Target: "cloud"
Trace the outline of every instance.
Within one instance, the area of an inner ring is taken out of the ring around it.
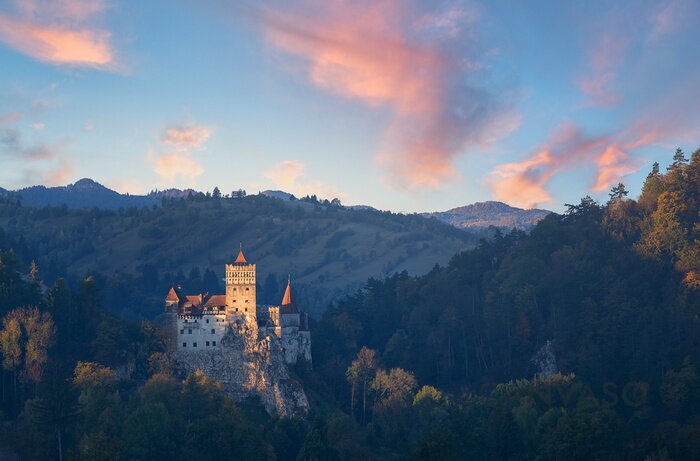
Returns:
[[[54,167],[49,170],[43,175],[44,179],[42,183],[53,186],[58,185],[63,185],[67,184],[74,174],[74,172],[71,161],[65,157],[60,159]]]
[[[17,125],[22,118],[22,114],[18,112],[11,112],[11,113],[0,116],[0,154],[8,155],[30,161],[50,160],[56,158],[66,146],[68,142],[61,142],[53,144],[40,143],[35,145],[27,145],[22,138],[22,133]],[[41,131],[44,125],[35,123],[30,126],[35,131]]]
[[[685,109],[672,109],[679,101],[674,98],[667,98],[663,104],[657,104],[656,108],[664,108],[652,113],[673,113],[675,117],[644,117],[633,122],[624,130],[601,136],[589,136],[578,127],[570,123],[563,124],[555,129],[549,141],[532,156],[520,162],[507,163],[496,167],[491,173],[487,182],[491,189],[494,198],[522,207],[534,207],[552,201],[552,197],[547,188],[550,180],[558,173],[576,168],[581,165],[594,165],[597,170],[595,180],[589,190],[593,192],[604,192],[627,176],[639,170],[643,165],[643,161],[631,154],[637,149],[653,145],[659,145],[670,140],[691,139],[700,134],[700,130],[695,123],[698,118],[691,108],[696,106],[691,102],[699,97],[692,97],[686,100]]]
[[[343,198],[345,195],[332,188],[322,183],[308,178],[306,171],[306,165],[302,162],[295,160],[285,160],[280,162],[265,172],[264,175],[270,182],[274,188],[295,194],[296,196],[315,195],[325,198]]]
[[[686,26],[691,21],[690,19],[696,14],[697,10],[691,1],[685,0],[669,0],[660,3],[658,8],[651,16],[651,30],[648,37],[648,41],[655,42]]]
[[[615,86],[619,71],[625,61],[625,55],[628,45],[625,39],[618,33],[608,33],[594,39],[595,46],[589,51],[587,59],[587,71],[585,75],[577,79],[576,83],[581,91],[590,98],[589,105],[604,107],[610,107],[619,103],[621,98],[615,91]]]
[[[509,133],[519,125],[519,119],[501,97],[487,89],[486,78],[475,33],[476,12],[452,1],[427,11],[419,9],[419,4],[395,0],[363,1],[336,0],[328,2],[306,2],[284,10],[264,9],[262,21],[267,41],[279,51],[298,58],[304,63],[308,80],[317,87],[345,98],[359,101],[367,106],[388,109],[391,118],[378,159],[388,169],[393,184],[407,188],[436,188],[455,177],[453,159],[471,147],[484,145]]]
[[[27,168],[22,171],[23,178],[21,184],[40,184],[50,186],[66,185],[75,176],[72,162],[67,157],[62,157],[46,168]]]
[[[87,0],[61,0],[53,1],[15,0],[12,4],[16,7],[10,13],[0,10],[0,40],[11,48],[36,60],[58,65],[66,65],[87,67],[110,68],[116,67],[114,52],[110,43],[111,35],[107,30],[97,27],[92,24],[95,17],[104,11],[105,3],[101,1]]]
[[[192,155],[195,150],[203,149],[213,131],[208,127],[191,123],[174,125],[163,130],[160,137],[161,144],[169,148],[174,148],[175,152],[168,151],[156,153],[150,150],[147,156],[147,161],[153,165],[153,171],[162,179],[169,183],[173,183],[179,180],[185,181],[189,187],[194,186],[197,178],[203,174],[203,169],[197,160]]]
[[[596,160],[598,168],[598,174],[596,183],[591,190],[595,192],[603,192],[609,190],[612,185],[620,181],[620,179],[629,174],[636,172],[641,166],[639,162],[631,162],[628,154],[622,150],[621,146],[617,143],[612,143],[600,154]]]
[[[542,150],[532,157],[523,161],[504,164],[497,167],[491,174],[490,182],[493,195],[495,199],[504,201],[512,205],[525,208],[534,208],[539,204],[551,202],[552,197],[545,187],[547,183],[557,170],[552,167],[553,160],[551,153],[547,150]]]
[[[179,180],[183,180],[189,185],[194,185],[197,178],[203,174],[203,170],[199,163],[192,159],[189,155],[182,153],[166,153],[157,155],[149,154],[148,159],[151,164],[152,162],[154,172],[163,179],[172,182]]]
[[[164,130],[161,136],[161,141],[165,144],[172,146],[179,150],[188,151],[201,148],[211,135],[211,128],[204,126],[199,126],[191,124],[186,125],[170,127]]]
[[[297,182],[304,172],[305,166],[302,162],[294,160],[285,160],[276,165],[264,173],[264,176],[276,187],[286,191],[289,191],[296,186]]]
[[[552,197],[547,188],[550,179],[557,173],[576,164],[592,160],[598,151],[603,148],[608,141],[607,137],[589,137],[577,126],[571,123],[565,123],[556,128],[545,145],[540,148],[536,154],[520,162],[513,162],[498,166],[492,172],[488,180],[489,185],[495,198],[521,207],[530,208],[552,201]]]
[[[9,112],[0,116],[0,126],[9,125],[13,125],[20,121],[22,118],[22,114],[19,112]]]

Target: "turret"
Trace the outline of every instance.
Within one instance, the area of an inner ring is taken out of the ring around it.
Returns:
[[[280,312],[283,314],[298,314],[299,312],[298,308],[294,299],[291,286],[291,278],[289,275],[288,281],[282,301],[280,307]]]
[[[230,320],[243,316],[249,323],[256,324],[256,265],[248,263],[243,253],[241,245],[236,259],[233,264],[226,264],[226,310],[227,318]]]

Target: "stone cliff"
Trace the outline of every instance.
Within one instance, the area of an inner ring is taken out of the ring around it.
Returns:
[[[220,382],[224,391],[232,398],[238,401],[254,396],[258,396],[269,413],[289,417],[304,417],[308,413],[309,404],[301,383],[291,377],[284,358],[284,352],[279,339],[272,334],[259,339],[257,329],[251,329],[242,324],[233,324],[228,327],[221,341],[221,347],[211,350],[173,352],[173,358],[180,373],[185,375],[199,369],[209,377]]]

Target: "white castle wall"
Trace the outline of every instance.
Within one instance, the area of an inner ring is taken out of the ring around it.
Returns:
[[[177,316],[177,330],[176,341],[177,349],[184,352],[197,352],[220,347],[227,323],[225,313],[219,314],[206,314],[199,316]]]

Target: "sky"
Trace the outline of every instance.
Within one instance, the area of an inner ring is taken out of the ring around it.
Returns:
[[[500,200],[522,208],[540,207],[557,211],[587,195],[604,202],[610,187],[622,181],[635,197],[654,161],[667,166],[677,146],[690,154],[700,143],[700,0],[615,1],[505,0],[478,1],[340,0],[231,1],[217,0],[0,0],[0,187],[15,189],[37,184],[64,185],[88,177],[121,192],[139,194],[172,187],[222,191],[280,189],[302,196],[308,194],[400,212],[437,211],[484,200]]]

